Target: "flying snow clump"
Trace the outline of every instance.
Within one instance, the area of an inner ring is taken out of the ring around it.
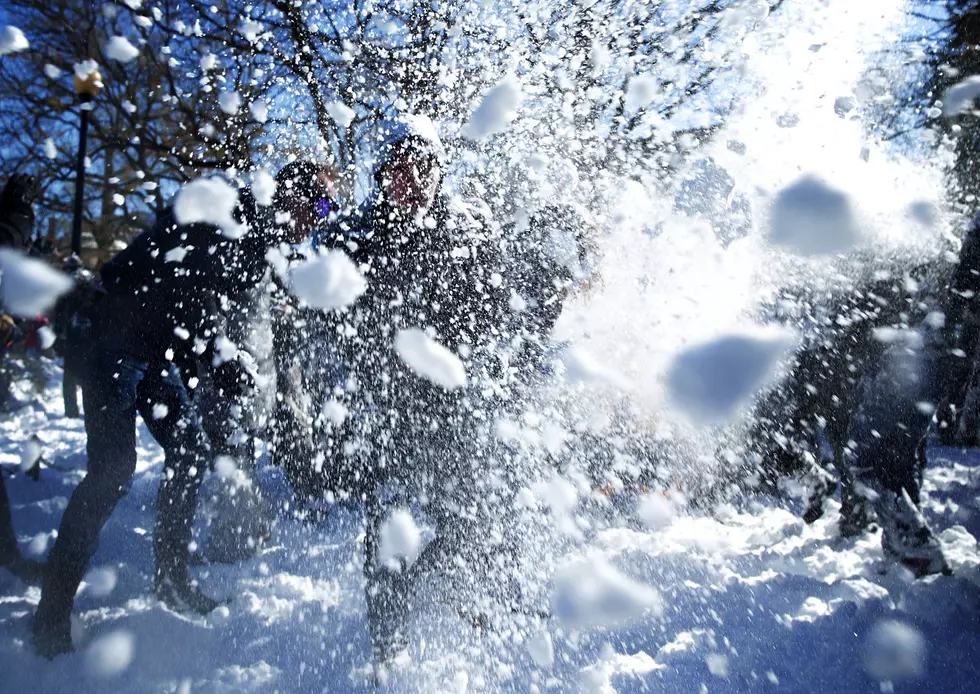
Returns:
[[[298,265],[290,269],[290,284],[295,295],[311,307],[323,310],[335,310],[345,308],[354,303],[366,290],[367,283],[352,260],[341,250],[330,250]]]
[[[21,452],[20,465],[20,471],[24,474],[28,473],[35,468],[42,456],[42,450],[41,441],[35,436],[31,436],[25,443]]]
[[[943,113],[947,118],[955,116],[969,109],[980,95],[980,75],[973,75],[959,82],[948,89],[943,96]]]
[[[131,61],[138,57],[140,51],[128,40],[124,37],[120,36],[114,36],[110,38],[105,47],[105,53],[108,58],[122,63],[126,63]]]
[[[768,238],[769,243],[803,257],[809,257],[840,254],[850,250],[859,242],[859,234],[848,196],[815,177],[805,176],[782,190],[773,201]]]
[[[57,158],[58,152],[57,148],[53,139],[51,138],[46,138],[44,145],[44,153],[47,158],[52,160]]]
[[[624,100],[624,104],[627,111],[634,112],[641,110],[651,103],[659,91],[659,87],[657,78],[649,74],[640,74],[632,77],[629,82]]]
[[[680,353],[674,360],[667,373],[667,389],[672,403],[696,421],[716,422],[728,419],[735,415],[738,409],[771,379],[779,362],[795,344],[795,335],[787,330],[773,329],[754,329],[723,336],[711,341],[693,346]]]
[[[13,25],[7,25],[0,34],[0,56],[22,51],[29,49],[29,42],[21,30]]]
[[[557,575],[555,592],[552,598],[553,613],[566,625],[573,628],[614,626],[627,624],[648,615],[660,616],[663,612],[663,602],[659,592],[650,586],[638,582],[622,574],[610,564],[598,558],[593,560],[580,560],[566,567]]]
[[[264,101],[258,100],[253,102],[249,106],[249,110],[252,117],[257,123],[266,123],[268,119],[269,107]]]
[[[395,510],[382,526],[379,550],[379,560],[384,564],[396,569],[400,568],[400,563],[403,559],[407,566],[411,566],[419,555],[421,544],[421,534],[410,511],[404,508]]]
[[[504,131],[516,117],[522,100],[521,86],[515,75],[510,74],[488,91],[479,105],[472,113],[468,122],[462,132],[463,136],[471,140],[481,140],[491,135]]]
[[[219,108],[225,113],[232,116],[237,114],[241,105],[241,96],[235,91],[226,91],[220,93],[218,97]]]
[[[50,326],[46,325],[38,328],[37,333],[41,350],[47,350],[53,346],[57,339],[56,334]]]
[[[174,213],[178,224],[204,223],[216,225],[227,238],[236,239],[244,235],[247,228],[235,220],[234,213],[238,198],[237,191],[230,184],[218,177],[196,179],[183,185],[174,198]]]
[[[400,330],[395,336],[394,345],[397,354],[415,373],[437,385],[449,390],[464,387],[467,381],[465,371],[461,360],[421,330],[414,328]]]
[[[68,276],[52,268],[45,262],[28,257],[22,253],[12,249],[0,249],[0,301],[7,312],[14,316],[24,318],[33,318],[48,311],[55,303],[59,297],[71,289],[73,282]]]
[[[275,179],[265,168],[259,168],[254,173],[252,177],[250,189],[257,203],[263,206],[268,206],[272,204],[277,186]]]
[[[326,104],[325,108],[327,112],[339,127],[344,128],[349,127],[357,114],[353,109],[338,101],[333,101]]]
[[[50,64],[45,64],[44,68],[44,72],[46,76],[50,79],[55,80],[59,78],[63,74],[61,69],[54,65]]]
[[[920,677],[924,673],[927,649],[925,639],[918,630],[904,623],[894,620],[881,620],[873,627],[865,643],[864,660],[866,670],[874,678],[884,681],[901,681]]]
[[[90,675],[103,678],[115,677],[123,673],[131,664],[135,651],[135,637],[133,633],[127,630],[121,629],[109,633],[93,642],[86,652],[86,668]]]

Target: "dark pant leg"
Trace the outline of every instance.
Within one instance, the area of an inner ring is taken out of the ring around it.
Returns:
[[[102,350],[97,356],[84,391],[85,423],[87,438],[88,472],[73,494],[61,522],[57,539],[49,555],[38,610],[39,620],[66,621],[71,611],[75,593],[98,545],[99,535],[119,499],[128,491],[137,461],[135,428],[137,387],[145,375],[146,363],[120,353]]]
[[[165,473],[158,492],[158,516],[154,541],[157,579],[168,576],[176,583],[186,583],[189,546],[192,535],[192,526],[201,482],[210,462],[210,449],[198,414],[192,405],[176,367],[169,363],[155,363],[149,368],[147,376],[140,384],[138,395],[138,406],[148,428],[165,452]],[[166,415],[158,419],[154,417],[154,405],[166,406]]]
[[[19,549],[13,527],[9,501],[2,471],[0,474],[0,566],[8,565],[19,558]]]
[[[66,417],[75,418],[80,417],[79,398],[80,383],[77,371],[77,365],[67,358],[64,360],[63,383],[63,398],[65,413]]]

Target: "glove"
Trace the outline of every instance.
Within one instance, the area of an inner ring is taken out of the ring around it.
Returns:
[[[35,177],[29,174],[19,173],[11,175],[0,196],[0,201],[5,206],[13,204],[31,205],[40,194],[40,187]]]

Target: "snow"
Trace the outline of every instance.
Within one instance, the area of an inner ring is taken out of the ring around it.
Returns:
[[[784,189],[777,195],[773,203],[768,238],[769,243],[804,257],[839,254],[849,251],[858,243],[860,236],[847,195],[815,177],[805,176]]]
[[[222,91],[218,97],[219,108],[225,113],[232,116],[237,114],[241,105],[241,97],[237,91]]]
[[[465,369],[461,360],[421,330],[416,328],[400,329],[394,338],[394,347],[398,356],[416,374],[447,390],[451,390],[464,387],[467,382]]]
[[[28,473],[36,466],[42,455],[42,450],[41,443],[35,436],[27,440],[21,453],[20,466],[21,473]]]
[[[677,355],[667,375],[667,384],[671,401],[695,421],[715,422],[732,418],[743,404],[760,390],[773,376],[778,364],[794,345],[795,337],[791,332],[776,328],[767,329],[753,328],[718,337],[710,341],[692,346]]]
[[[127,630],[119,629],[103,636],[91,644],[86,653],[86,665],[88,673],[98,678],[114,678],[124,673],[133,660],[136,648],[136,640],[134,634]]]
[[[73,285],[72,280],[43,261],[32,258],[12,249],[0,249],[0,301],[7,312],[16,317],[33,318],[48,311],[61,295],[69,291]]]
[[[45,74],[49,79],[56,80],[63,74],[61,69],[54,65],[50,64],[45,64],[44,69]]]
[[[658,591],[623,574],[610,564],[602,560],[583,560],[574,562],[560,571],[556,581],[556,591],[551,602],[556,615],[562,623],[572,628],[605,627],[627,624],[664,613],[663,601]]]
[[[603,384],[608,383],[617,384],[621,378],[612,370],[607,368],[583,348],[570,345],[564,349],[561,355],[565,379],[572,383],[595,384]]]
[[[45,156],[49,159],[56,159],[58,155],[58,151],[53,139],[51,138],[46,138],[44,144],[44,152]]]
[[[129,40],[121,36],[114,36],[110,38],[105,47],[105,53],[107,58],[123,63],[127,63],[137,58],[140,52]]]
[[[224,236],[233,239],[241,237],[247,230],[245,226],[237,222],[233,215],[238,199],[238,193],[230,184],[218,177],[196,179],[183,185],[175,196],[173,208],[176,219],[179,224],[203,223],[217,225]]]
[[[876,679],[884,681],[900,681],[920,678],[925,670],[927,655],[927,645],[921,633],[914,627],[894,619],[885,619],[876,623],[872,628],[867,638],[864,655],[865,665],[869,674]]]
[[[263,206],[268,206],[273,203],[276,187],[276,183],[275,179],[270,172],[262,167],[253,172],[250,189],[257,203]]]
[[[38,332],[39,344],[42,350],[50,349],[53,346],[57,339],[56,334],[50,326],[45,325],[38,328]]]
[[[255,100],[249,106],[249,110],[252,117],[257,123],[267,123],[269,110],[267,103],[261,100]]]
[[[472,140],[482,140],[492,135],[503,132],[517,116],[523,98],[520,83],[515,75],[510,74],[490,89],[484,96],[481,102],[470,116],[462,131],[463,136]]]
[[[668,497],[663,492],[654,492],[645,495],[640,499],[637,508],[637,514],[647,528],[654,530],[659,530],[667,526],[672,522],[674,515],[673,505]]]
[[[385,565],[399,571],[403,560],[406,568],[411,566],[418,557],[421,547],[422,536],[409,509],[401,508],[393,511],[390,516],[382,525],[379,552],[379,560]]]
[[[943,96],[943,115],[950,118],[966,111],[972,106],[974,101],[980,96],[980,75],[973,75],[959,82],[948,89]]]
[[[290,287],[293,293],[310,307],[322,310],[337,310],[349,307],[366,291],[367,283],[354,263],[342,250],[331,250],[294,265],[289,271]]]
[[[154,403],[152,407],[152,418],[155,420],[160,420],[166,418],[169,412],[169,408],[165,404],[161,403]]]
[[[356,111],[341,102],[336,101],[332,101],[327,103],[325,107],[327,112],[337,125],[343,128],[349,127],[356,116]]]
[[[73,68],[74,76],[81,80],[85,80],[98,71],[99,67],[97,62],[91,59],[87,59],[74,64]]]
[[[653,99],[658,92],[659,88],[659,83],[655,76],[647,74],[641,74],[631,77],[625,97],[625,107],[627,111],[634,112],[638,111],[646,107]]]
[[[264,28],[259,22],[246,19],[239,26],[239,31],[248,41],[253,43],[257,41]]]
[[[0,56],[2,56],[29,49],[29,42],[21,30],[15,26],[7,25],[0,34]]]

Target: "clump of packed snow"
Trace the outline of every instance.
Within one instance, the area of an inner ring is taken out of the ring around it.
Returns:
[[[459,358],[420,329],[409,328],[400,330],[396,335],[394,341],[394,348],[400,359],[418,375],[445,389],[450,390],[464,387],[467,382],[465,369]]]
[[[198,178],[183,185],[175,196],[173,207],[175,217],[179,224],[207,223],[217,226],[223,235],[232,239],[238,239],[247,231],[247,227],[236,220],[234,214],[238,200],[238,194],[234,187],[219,177]]]
[[[661,615],[664,607],[660,593],[652,587],[641,583],[625,575],[610,564],[600,559],[576,561],[564,568],[556,578],[556,587],[552,602],[555,615],[565,624],[575,628],[622,625],[653,615]]]
[[[795,254],[806,257],[839,254],[851,250],[858,242],[860,236],[848,196],[818,178],[806,176],[780,191],[773,202],[769,228],[768,240],[772,245],[784,248]]]
[[[257,203],[262,206],[268,206],[272,204],[277,186],[275,179],[267,169],[263,168],[257,168],[253,174],[250,189]]]
[[[876,679],[884,681],[900,681],[917,678],[924,673],[928,646],[919,630],[905,623],[890,618],[876,623],[868,635],[864,655],[866,668],[869,674]]]
[[[324,310],[336,310],[345,308],[351,305],[366,291],[367,283],[355,264],[342,250],[330,250],[290,267],[290,285],[294,294],[308,305],[314,308]]]
[[[379,559],[382,563],[396,570],[401,569],[401,562],[404,561],[406,566],[411,566],[418,557],[420,552],[422,537],[421,532],[417,526],[410,510],[403,508],[393,510],[388,519],[383,523],[380,536]]]
[[[140,52],[129,40],[121,36],[114,36],[110,38],[105,47],[105,53],[108,58],[123,63],[127,63],[137,58]]]
[[[350,126],[356,116],[356,111],[339,101],[330,101],[325,107],[328,113],[338,126],[345,128]]]
[[[659,84],[657,79],[654,75],[646,74],[640,74],[631,77],[625,97],[625,107],[628,112],[636,112],[646,107],[654,98],[658,94],[659,88]]]
[[[134,657],[136,646],[136,640],[133,633],[124,629],[119,629],[99,638],[90,645],[86,651],[86,668],[90,675],[101,678],[109,678],[119,676],[128,668]]]
[[[486,93],[481,102],[471,115],[468,122],[463,129],[462,134],[472,140],[481,140],[507,129],[510,124],[516,117],[522,101],[522,93],[520,83],[515,75],[510,74],[493,87]]]
[[[711,341],[693,346],[678,354],[667,374],[667,385],[671,402],[696,421],[718,422],[733,417],[741,406],[767,384],[774,375],[777,365],[793,346],[796,338],[791,332],[777,328],[757,328],[722,336]]]
[[[10,249],[0,249],[0,302],[8,313],[17,317],[33,318],[45,313],[53,307],[58,298],[69,291],[73,285],[72,279],[42,261],[31,258],[18,251]]]
[[[50,349],[55,343],[57,339],[55,331],[49,325],[45,325],[38,328],[38,332],[39,344],[42,350]]]
[[[17,52],[23,51],[28,49],[30,44],[23,32],[17,27],[8,24],[0,34],[0,56],[11,54]]]
[[[218,99],[219,106],[222,111],[227,114],[233,116],[237,114],[240,108],[242,99],[239,93],[235,91],[224,91],[219,94]]]
[[[255,100],[249,106],[249,110],[252,117],[257,123],[266,123],[268,119],[269,108],[266,102],[261,100]]]
[[[53,139],[51,138],[46,138],[44,144],[44,153],[47,158],[52,160],[57,158],[58,152],[57,148]]]
[[[949,88],[943,96],[943,115],[948,118],[955,116],[968,110],[980,95],[980,75],[973,75],[961,81]]]

